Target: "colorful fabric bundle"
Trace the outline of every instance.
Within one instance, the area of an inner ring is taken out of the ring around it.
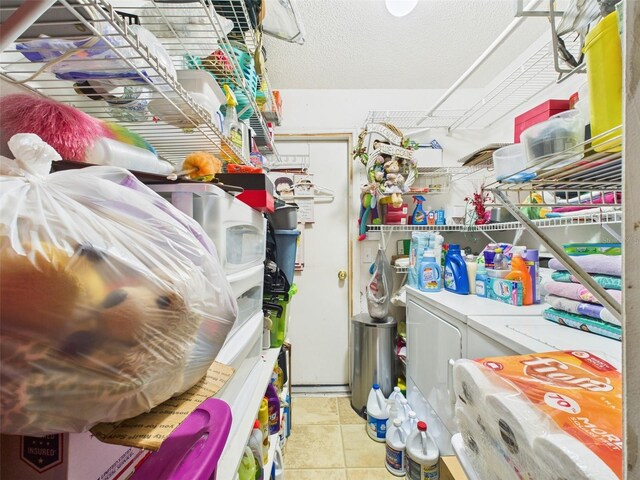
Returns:
[[[573,300],[598,304],[600,303],[587,288],[578,283],[566,283],[551,281],[545,284],[546,293]],[[622,293],[618,290],[608,290],[607,292],[618,302],[622,302]]]
[[[566,312],[552,308],[548,308],[543,313],[543,317],[546,319],[562,325],[588,332],[593,333],[620,341],[621,341],[622,330],[620,326],[615,325],[590,317]]]
[[[550,305],[552,308],[570,313],[592,317],[599,320],[602,320],[615,325],[621,326],[621,322],[615,317],[603,306],[591,303],[587,303],[569,299],[552,295],[547,295],[545,298],[546,303]]]
[[[620,277],[622,273],[622,257],[599,254],[590,255],[576,256],[571,258],[584,270],[590,274],[595,274],[615,276]],[[556,270],[566,270],[564,266],[556,259],[552,259],[549,263],[549,268]]]
[[[574,212],[590,208],[586,206],[580,206],[581,203],[596,204],[613,204],[617,205],[621,204],[622,199],[621,192],[608,192],[603,195],[601,194],[595,195],[587,194],[582,196],[575,202],[568,202],[567,206],[556,207],[551,210],[559,213]]]
[[[595,274],[591,276],[596,282],[604,288],[610,290],[622,290],[622,282],[621,277]],[[557,282],[570,283],[581,283],[578,279],[565,270],[552,272],[551,279]]]

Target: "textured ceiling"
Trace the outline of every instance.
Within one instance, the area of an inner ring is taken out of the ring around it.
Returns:
[[[298,10],[306,29],[306,41],[304,45],[291,44],[266,36],[265,41],[271,81],[274,88],[307,89],[381,89],[392,88],[415,89],[447,88],[459,77],[507,26],[513,18],[513,0],[420,0],[415,10],[408,17],[396,18],[387,13],[383,0],[297,0]],[[483,87],[549,27],[545,18],[527,18],[510,38],[463,87]]]

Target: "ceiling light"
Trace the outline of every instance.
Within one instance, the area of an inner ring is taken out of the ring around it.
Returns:
[[[390,14],[396,17],[402,17],[407,15],[412,12],[418,3],[418,0],[385,0],[386,7]]]

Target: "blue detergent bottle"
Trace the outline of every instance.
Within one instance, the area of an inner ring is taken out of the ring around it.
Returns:
[[[444,286],[445,290],[455,293],[465,295],[469,294],[469,287],[466,264],[463,258],[458,244],[450,244],[445,260],[444,279]]]
[[[411,217],[411,225],[427,225],[427,215],[423,208],[422,204],[426,199],[422,196],[414,196],[414,203],[416,203],[416,206]]]

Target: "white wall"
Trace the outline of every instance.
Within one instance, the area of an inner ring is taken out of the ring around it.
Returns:
[[[443,90],[282,90],[283,108],[283,123],[276,130],[276,134],[350,133],[355,141],[371,110],[424,110],[430,108],[442,94]],[[492,125],[486,130],[455,130],[450,133],[443,129],[434,129],[411,136],[418,141],[429,141],[435,138],[444,147],[443,165],[457,166],[457,160],[477,149],[494,142],[512,142],[515,116],[550,98],[567,99],[585,80],[584,75],[577,75],[560,84],[554,85]],[[364,167],[358,163],[354,163],[353,168],[351,214],[354,269],[354,314],[366,306],[363,294],[365,286],[369,279],[368,264],[360,261],[363,247],[371,249],[374,255],[379,243],[378,239],[357,243],[355,226],[359,213],[359,188],[366,182]],[[493,180],[491,172],[485,171],[477,175],[463,179],[453,184],[449,194],[429,195],[427,203],[434,208],[465,204],[462,200]],[[571,241],[615,241],[605,230],[590,227],[551,229],[549,234],[560,243]],[[461,89],[452,96],[446,104],[447,109],[464,109],[478,101],[483,92],[477,89]],[[471,246],[474,251],[479,251],[488,241],[484,234],[447,234],[444,241]],[[541,248],[540,244],[526,232],[519,240],[520,244]],[[510,242],[514,240],[514,231],[492,235],[496,240]],[[390,238],[389,254],[395,253],[395,242],[402,235],[395,235]],[[397,274],[397,281],[402,281],[401,276]]]

